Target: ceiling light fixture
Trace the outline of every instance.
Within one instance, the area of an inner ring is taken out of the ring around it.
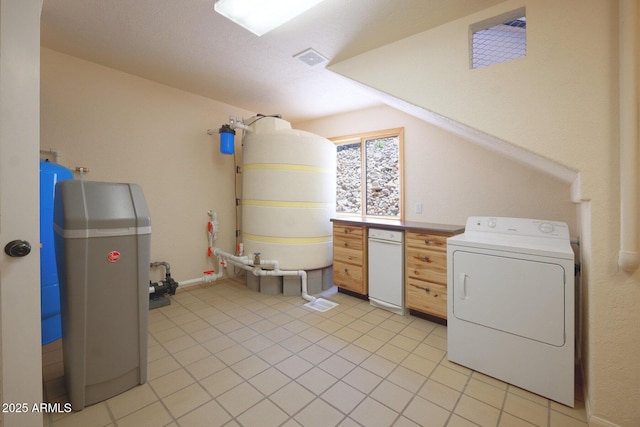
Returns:
[[[258,36],[260,36],[278,27],[313,7],[324,0],[218,0],[214,6],[215,11]]]

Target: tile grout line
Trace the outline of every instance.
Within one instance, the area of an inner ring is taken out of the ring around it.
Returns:
[[[381,402],[370,395],[381,385],[383,381],[389,381],[393,384],[406,390],[405,388],[387,379],[387,377],[394,371],[392,371],[384,377],[381,377],[382,381],[373,388],[369,393],[364,396],[370,398],[393,411],[396,415],[396,419],[402,416],[402,414],[406,408],[414,398],[417,393],[413,393],[414,395],[405,405],[402,411],[399,412],[390,407],[383,402]],[[388,344],[393,346],[404,351],[407,351],[407,354],[399,362],[395,362],[397,366],[401,366],[404,361],[411,355],[413,350],[414,350],[428,338],[432,334],[436,331],[437,327],[431,328],[431,330],[422,340],[418,341],[410,337],[404,337],[411,340],[416,341],[416,345],[414,346],[412,351],[408,351],[403,348],[395,346],[396,345],[390,342],[393,338],[390,338],[382,342],[385,344]],[[362,318],[367,316],[375,310],[370,310],[363,314],[358,318],[370,324],[374,327],[370,331],[374,328],[379,326],[383,323],[391,319],[392,316],[380,316],[384,318],[380,322],[376,323],[372,323],[367,320]],[[361,365],[368,360],[374,355],[377,355],[376,351],[380,349],[383,346],[379,346],[375,351],[371,352],[365,348],[361,347],[362,348],[371,354],[357,366],[375,375],[379,375],[377,373],[373,372],[365,367]],[[407,323],[403,325],[402,329],[399,329],[394,336],[401,335],[403,331],[410,327],[413,321]],[[426,376],[418,390],[421,389],[429,378],[430,375]],[[361,402],[348,413],[346,414],[347,418],[364,400],[364,398]],[[332,405],[324,400],[320,395],[317,395],[316,398],[321,398],[325,403]],[[334,334],[339,330],[344,328],[347,326],[344,326],[334,332]],[[361,335],[361,336],[368,335],[368,332]],[[383,359],[388,360],[388,359],[378,355],[378,357],[382,357]],[[304,348],[307,348],[316,343],[314,343]],[[342,379],[336,379],[336,381],[342,381]],[[315,394],[312,390],[308,390],[311,392]],[[328,371],[327,374],[332,375]],[[341,412],[338,408],[334,408]],[[314,365],[321,369],[321,367]],[[411,392],[410,389],[406,391]],[[300,385],[304,387],[301,383]],[[310,405],[313,401],[309,403]],[[302,376],[303,374],[299,375]],[[249,379],[245,380],[248,381]]]
[[[511,392],[511,385],[506,385],[500,409],[467,393],[473,380],[498,388],[483,376],[474,376],[475,371],[448,365],[446,351],[441,348],[446,339],[440,326],[432,323],[426,324],[420,318],[394,319],[393,314],[381,311],[360,300],[356,301],[338,293],[333,299],[339,303],[339,310],[317,313],[310,311],[305,314],[301,305],[292,299],[245,292],[246,288],[234,280],[213,286],[187,290],[178,293],[172,301],[176,305],[161,308],[157,317],[180,334],[170,339],[162,340],[162,328],[149,333],[153,340],[152,347],[157,345],[165,354],[156,360],[169,356],[179,367],[159,376],[154,381],[180,370],[185,371],[192,383],[160,398],[156,389],[148,384],[157,400],[120,418],[121,420],[159,401],[174,423],[181,425],[164,401],[169,396],[195,384],[206,393],[208,400],[179,416],[183,417],[215,401],[234,422],[265,401],[286,415],[283,425],[291,422],[316,402],[332,407],[340,416],[339,424],[347,420],[361,424],[352,414],[369,399],[394,414],[393,423],[411,419],[404,414],[418,396],[448,413],[446,424],[450,423],[463,395],[498,410],[497,425],[502,421],[510,393],[529,402],[540,404],[525,394]],[[260,399],[234,416],[217,399],[243,384],[250,386],[259,393]],[[309,392],[312,399],[291,414],[272,399],[275,394],[293,383]],[[338,383],[356,389],[364,397],[344,412],[322,396]],[[457,392],[458,396],[451,410],[419,395],[429,381]],[[200,382],[227,369],[242,381],[216,396]],[[287,377],[287,382],[274,389],[259,387],[250,381],[271,369]],[[467,376],[461,391],[448,384],[431,377],[440,367]],[[344,380],[357,369],[379,378],[373,387],[366,386],[366,392]],[[210,356],[217,358],[222,367],[199,379],[190,366]],[[276,366],[295,356],[310,366],[293,377]],[[409,393],[407,401],[380,399],[385,382]],[[422,377],[419,385],[406,384],[391,376],[400,369],[407,374],[416,374]],[[252,357],[265,363],[264,368],[256,372],[238,364]],[[176,354],[194,348],[202,348],[207,355],[193,360],[187,355],[179,359]],[[348,369],[329,370],[323,363],[331,358],[340,358]],[[221,358],[220,353],[236,346],[243,357],[237,359]],[[202,341],[192,335],[209,328],[219,336]],[[223,337],[232,344],[213,352],[212,342]],[[545,399],[547,426],[551,423],[552,401]],[[314,387],[313,381],[326,375],[331,384]],[[107,413],[113,424],[119,424],[109,404],[105,402]],[[433,368],[417,371],[422,360],[433,364]],[[284,359],[264,352],[269,349],[287,355]],[[251,342],[255,337],[263,337],[267,345]],[[50,417],[42,425],[60,425]],[[583,423],[571,413],[557,412]],[[184,337],[185,348],[177,348]]]

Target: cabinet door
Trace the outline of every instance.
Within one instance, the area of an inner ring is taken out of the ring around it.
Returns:
[[[362,226],[339,224],[334,223],[333,232],[333,272],[334,284],[339,287],[363,295],[367,295],[367,250],[365,242],[366,228]]]
[[[406,232],[406,241],[407,247],[425,248],[429,249],[434,250],[446,251],[446,246],[448,235],[443,235],[428,233],[417,232],[413,231],[414,232]]]
[[[447,239],[450,234],[438,234],[416,231],[406,232],[405,258],[406,278],[406,303],[408,308],[443,319],[447,319]]]
[[[407,248],[406,253],[406,268],[408,277],[447,285],[447,272],[446,253],[439,250],[435,250],[411,248]]]
[[[334,237],[343,236],[350,237],[354,237],[362,239],[364,235],[364,227],[359,226],[355,226],[345,225],[334,224]]]
[[[333,279],[335,285],[361,294],[366,294],[364,287],[363,267],[334,260],[333,269]]]
[[[361,266],[363,265],[363,253],[361,249],[352,248],[356,245],[351,245],[352,242],[339,242],[334,241],[334,245],[333,250],[334,261],[340,261],[355,264]],[[349,243],[349,245],[345,244]]]
[[[438,317],[446,319],[447,315],[447,289],[446,285],[422,281],[409,278],[407,282],[406,291],[407,304],[408,308]]]

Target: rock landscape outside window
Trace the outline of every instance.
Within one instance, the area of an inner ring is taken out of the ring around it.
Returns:
[[[336,213],[344,215],[355,215],[391,218],[401,218],[402,210],[402,128],[362,135],[354,135],[347,137],[333,139],[337,149],[336,192]]]

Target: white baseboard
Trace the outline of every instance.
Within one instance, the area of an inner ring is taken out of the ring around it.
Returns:
[[[592,416],[588,416],[588,425],[591,427],[622,427],[617,424],[608,421],[599,417],[590,415]]]

